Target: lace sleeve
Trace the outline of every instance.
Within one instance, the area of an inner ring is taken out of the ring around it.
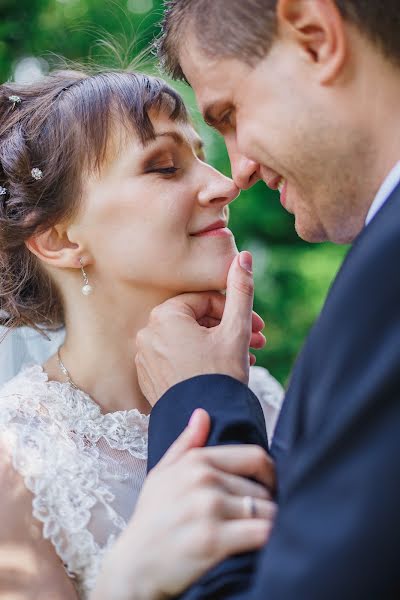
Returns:
[[[23,478],[26,487],[33,495],[32,514],[43,526],[43,537],[51,541],[69,576],[73,578],[80,598],[86,599],[95,581],[102,557],[127,524],[113,508],[114,497],[111,491],[107,474],[95,446],[84,449],[84,442],[64,427],[62,421],[51,417],[49,410],[56,412],[63,407],[54,395],[46,406],[43,391],[43,382],[32,377],[30,381],[18,376],[0,388],[0,443],[10,457],[13,467]],[[103,544],[98,544],[90,528],[92,514],[102,514],[104,523],[109,523]]]
[[[267,369],[255,366],[250,368],[249,387],[258,398],[260,402],[264,415],[265,419],[269,442],[271,442],[284,397],[284,390],[280,383],[271,375]]]

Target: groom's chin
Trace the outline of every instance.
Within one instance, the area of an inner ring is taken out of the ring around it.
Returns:
[[[322,225],[317,219],[313,219],[311,216],[298,214],[295,213],[294,217],[295,219],[295,229],[298,236],[303,240],[310,243],[319,243],[328,241],[329,237],[328,237],[327,233]]]

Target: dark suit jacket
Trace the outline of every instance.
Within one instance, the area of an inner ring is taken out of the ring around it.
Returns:
[[[206,575],[183,596],[187,600],[199,599],[344,600],[400,598],[400,185],[373,220],[356,239],[331,289],[321,314],[313,328],[295,366],[270,451],[275,460],[279,485],[278,496],[279,513],[270,540],[262,551],[231,558]],[[192,379],[175,386],[163,396],[153,410],[150,421],[149,467],[154,465],[185,426],[192,411],[200,405],[212,415],[213,428],[209,443],[266,443],[261,413],[254,397],[247,387],[228,377],[212,375]]]

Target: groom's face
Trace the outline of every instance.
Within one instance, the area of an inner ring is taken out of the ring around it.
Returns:
[[[243,190],[262,178],[270,188],[281,190],[281,201],[285,209],[295,215],[296,229],[302,239],[315,242],[329,239],[336,242],[349,242],[362,228],[365,216],[357,207],[361,191],[360,170],[368,150],[368,142],[362,135],[357,118],[335,86],[331,87],[322,83],[322,67],[316,66],[301,48],[283,39],[275,41],[268,55],[252,67],[241,60],[210,58],[200,49],[194,36],[187,38],[180,57],[183,72],[196,93],[198,103],[207,122],[218,130],[224,137],[231,161],[233,180]]]

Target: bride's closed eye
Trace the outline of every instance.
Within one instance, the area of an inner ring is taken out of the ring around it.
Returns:
[[[176,153],[168,152],[162,151],[164,152],[158,152],[145,161],[143,168],[145,174],[157,174],[161,175],[170,176],[176,174],[179,169],[180,168],[176,166],[177,162],[177,158]]]
[[[172,167],[154,167],[147,170],[146,169],[146,173],[158,173],[167,175],[171,175],[176,173],[176,172],[180,170],[178,167],[170,166]]]

